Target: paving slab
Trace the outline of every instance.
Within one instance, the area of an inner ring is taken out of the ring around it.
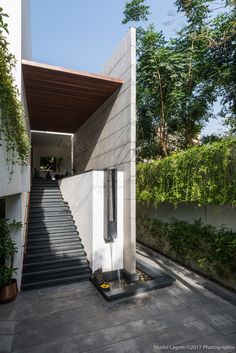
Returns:
[[[113,352],[120,353],[150,353],[150,349],[145,341],[142,337],[137,337],[139,338],[134,338],[116,343],[114,344],[102,347],[102,352],[105,353],[115,353]]]
[[[204,322],[200,320],[197,320],[185,323],[182,323],[177,326],[166,328],[150,334],[145,334],[144,337],[150,348],[151,349],[156,350],[153,348],[158,347],[164,346],[168,347],[176,345],[180,345],[192,339],[197,339],[202,337],[208,335],[215,333],[215,330],[211,326]]]
[[[7,321],[3,320],[5,321],[0,321],[0,335],[9,335],[14,334],[15,330],[16,321]]]
[[[9,353],[13,350],[10,349],[12,349],[13,337],[12,335],[0,335],[0,353]]]
[[[154,353],[162,345],[166,346],[203,344],[208,345],[232,345],[218,352],[236,352],[236,335],[235,331],[236,319],[236,307],[204,289],[199,293],[177,280],[172,286],[114,302],[107,302],[90,282],[75,283],[56,287],[41,289],[20,293],[14,302],[4,305],[0,305],[0,353],[119,353]],[[175,350],[164,347],[161,351],[166,352]]]

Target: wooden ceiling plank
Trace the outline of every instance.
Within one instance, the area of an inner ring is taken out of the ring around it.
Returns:
[[[48,72],[50,74],[55,73],[55,72],[61,76],[69,77],[74,75],[77,76],[87,77],[89,79],[99,79],[104,81],[108,81],[115,82],[122,84],[123,82],[120,78],[116,78],[102,75],[98,74],[94,74],[87,72],[69,69],[61,67],[35,62],[26,60],[22,60],[22,63],[23,69],[27,69],[29,70],[30,68],[38,72],[40,72],[40,71],[44,73],[44,71]]]
[[[122,85],[123,81],[119,79],[72,70],[26,61],[22,62],[24,80],[30,121],[31,129],[46,131],[68,132],[73,133]]]

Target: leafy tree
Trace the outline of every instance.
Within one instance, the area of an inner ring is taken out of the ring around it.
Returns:
[[[139,22],[140,21],[147,21],[150,14],[149,10],[149,6],[145,5],[144,6],[145,0],[133,0],[128,3],[126,3],[126,6],[124,12],[125,17],[122,23],[125,24],[131,21]]]
[[[178,9],[186,15],[186,24],[174,39],[166,41],[162,33],[157,33],[153,25],[144,28],[139,26],[137,30],[138,39],[137,62],[137,81],[138,143],[138,159],[152,159],[158,156],[166,156],[173,150],[186,148],[196,142],[203,126],[212,115],[213,105],[218,96],[222,97],[223,108],[221,114],[233,132],[235,127],[234,123],[235,115],[231,115],[235,109],[235,56],[235,9],[216,16],[212,16],[213,7],[213,0],[177,0],[175,3]],[[148,21],[149,7],[145,5],[145,0],[133,0],[126,4],[123,23],[132,22]],[[227,6],[230,2],[221,1],[221,6]]]
[[[221,7],[228,7],[226,11],[212,18],[212,13],[215,9],[213,0],[197,0],[191,1],[177,0],[176,4],[179,10],[185,12],[188,22],[188,28],[198,28],[192,36],[197,44],[202,42],[207,45],[207,49],[199,59],[200,67],[202,68],[203,78],[207,78],[207,87],[212,89],[217,96],[221,97],[222,108],[220,114],[223,118],[231,133],[235,133],[236,117],[236,100],[235,93],[236,71],[236,55],[235,51],[236,39],[236,19],[235,1],[221,1]],[[200,12],[202,16],[196,19],[196,13]],[[204,19],[204,26],[200,25],[201,23],[200,18]]]
[[[184,54],[188,62],[188,66],[186,70],[185,82],[181,88],[182,92],[182,99],[176,107],[176,111],[173,119],[175,123],[175,129],[183,133],[183,148],[194,144],[194,140],[198,137],[204,125],[212,115],[212,106],[217,97],[216,88],[216,83],[214,78],[208,74],[210,64],[208,59],[208,40],[206,40],[208,29],[208,20],[209,8],[205,1],[194,1],[194,11],[187,11],[187,25],[180,30],[177,37],[172,42],[175,51]]]
[[[167,156],[170,150],[169,137],[172,133],[173,116],[175,116],[176,108],[183,98],[183,94],[181,87],[185,84],[186,78],[186,74],[188,63],[184,54],[176,51],[166,42],[162,33],[155,32],[153,26],[149,26],[140,40],[141,44],[138,55],[138,81],[141,93],[148,94],[147,99],[149,101],[148,108],[148,113],[152,114],[155,125],[155,135],[157,138],[161,151],[161,155]],[[143,101],[140,102],[143,106]],[[140,113],[143,110],[139,109]]]

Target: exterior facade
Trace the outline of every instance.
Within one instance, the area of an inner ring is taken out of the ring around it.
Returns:
[[[12,235],[18,246],[18,253],[15,259],[15,265],[18,269],[17,280],[20,288],[28,219],[29,195],[31,188],[31,180],[35,170],[39,170],[42,158],[48,157],[57,159],[55,172],[68,176],[60,181],[60,190],[64,199],[68,203],[93,271],[100,267],[107,271],[124,269],[131,274],[136,272],[135,249],[136,238],[135,231],[135,140],[136,68],[135,64],[136,52],[136,38],[135,29],[131,28],[111,58],[105,66],[102,74],[96,75],[36,63],[31,60],[30,12],[28,0],[14,1],[0,0],[0,5],[9,16],[9,40],[11,53],[15,55],[17,63],[14,73],[25,110],[25,123],[32,142],[32,151],[29,167],[16,166],[11,182],[3,143],[0,150],[0,198],[5,199],[5,217],[22,222],[24,228]],[[110,201],[108,176],[111,170],[116,170],[116,196],[115,200],[116,226],[116,235],[112,241],[107,241]]]
[[[17,275],[17,279],[19,286],[21,282],[22,266],[24,250],[24,241],[26,229],[27,202],[28,194],[30,190],[30,166],[22,168],[20,165],[14,167],[14,172],[11,179],[10,172],[6,159],[6,152],[4,144],[4,139],[2,139],[2,145],[0,149],[0,198],[5,198],[5,216],[11,220],[14,219],[21,222],[23,226],[21,230],[16,231],[12,235],[18,247],[18,252],[14,262],[14,267],[18,268]],[[25,122],[30,137],[30,126],[29,122],[27,104],[25,96],[24,83],[22,78],[21,61],[23,57],[31,58],[31,41],[29,23],[29,1],[11,1],[1,0],[0,5],[9,16],[7,20],[8,24],[9,35],[8,39],[10,52],[16,57],[16,66],[13,73],[17,84],[21,100],[25,110]],[[24,37],[28,40],[23,40]]]

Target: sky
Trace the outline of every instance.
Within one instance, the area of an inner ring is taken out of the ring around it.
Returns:
[[[48,64],[97,73],[101,72],[105,63],[110,57],[129,28],[129,24],[125,25],[121,25],[126,0],[30,0],[31,8],[32,52],[33,60]],[[167,38],[172,37],[184,22],[184,15],[177,13],[173,0],[147,0],[147,4],[150,5],[152,14],[150,20],[154,23],[157,30],[162,30]],[[221,126],[216,120],[212,120],[204,130],[204,133],[211,133],[221,128]]]

